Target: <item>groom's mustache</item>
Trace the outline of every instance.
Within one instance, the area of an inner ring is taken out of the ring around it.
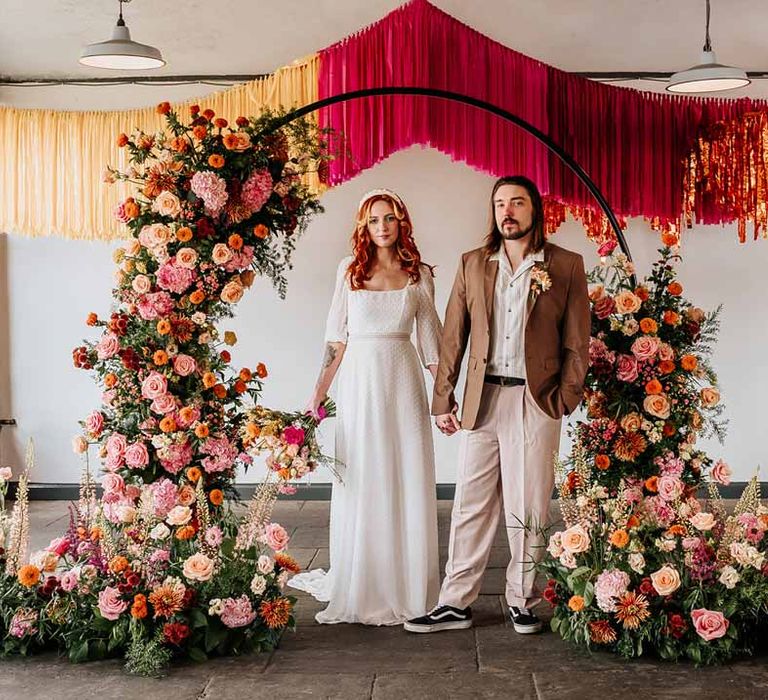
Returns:
[[[503,221],[502,222],[502,226],[503,226],[509,223],[511,224],[515,224],[519,227],[520,225],[518,221],[511,217],[505,217]]]

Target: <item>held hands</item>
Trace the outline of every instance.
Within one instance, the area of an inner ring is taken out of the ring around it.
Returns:
[[[449,436],[452,435],[462,428],[456,414],[458,410],[458,406],[455,406],[450,413],[438,415],[435,418],[435,423],[438,429],[444,434]]]
[[[319,407],[327,399],[327,395],[314,394],[307,403],[305,407],[305,413],[309,413],[314,416],[317,416]]]

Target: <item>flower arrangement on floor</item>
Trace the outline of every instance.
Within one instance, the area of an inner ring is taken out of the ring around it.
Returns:
[[[117,267],[113,310],[108,320],[89,314],[87,325],[101,329],[101,338],[73,350],[74,366],[93,371],[104,387],[103,406],[82,421],[83,433],[73,441],[75,452],[87,454],[89,445],[97,445],[105,470],[102,499],[97,502],[87,465],[78,505],[67,533],[27,560],[28,516],[24,489],[20,488],[0,578],[0,626],[6,654],[58,646],[74,661],[124,654],[130,671],[153,675],[173,657],[205,658],[209,655],[273,648],[284,628],[293,626],[292,599],[282,593],[287,577],[299,568],[285,551],[289,535],[270,518],[277,491],[270,482],[258,489],[244,516],[237,517],[227,503],[237,467],[251,464],[252,423],[247,412],[258,399],[267,370],[260,362],[253,368],[232,368],[228,346],[237,342],[233,333],[218,334],[217,322],[230,315],[257,273],[271,278],[281,296],[286,292],[285,275],[297,236],[321,206],[302,182],[302,176],[328,159],[321,133],[304,120],[283,125],[279,114],[266,113],[257,118],[239,117],[233,127],[210,111],[191,106],[191,122],[183,123],[167,102],[157,108],[167,119],[167,133],[120,135],[117,142],[127,149],[131,166],[124,172],[108,168],[105,180],[129,182],[136,192],[119,205],[114,215],[129,228],[131,239],[113,255]],[[319,454],[312,425],[306,424],[307,440],[286,440],[310,469]],[[300,478],[306,470],[287,464],[291,478]]]
[[[721,407],[716,377],[708,362],[718,327],[718,311],[706,314],[682,298],[682,286],[675,278],[676,252],[665,246],[650,276],[639,286],[632,285],[633,267],[623,255],[606,258],[591,276],[592,334],[586,392],[587,419],[575,425],[572,456],[558,464],[559,501],[566,530],[552,534],[541,569],[550,577],[544,595],[554,608],[552,628],[564,638],[588,647],[606,649],[630,658],[649,651],[667,659],[689,658],[698,663],[719,663],[753,649],[755,627],[768,616],[767,509],[762,505],[756,478],[750,483],[732,514],[726,513],[716,487],[730,482],[730,468],[722,461],[715,463],[695,445],[698,434],[722,436]],[[709,477],[709,502],[698,501],[696,494],[706,472]]]

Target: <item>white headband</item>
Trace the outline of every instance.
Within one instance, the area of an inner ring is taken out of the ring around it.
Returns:
[[[362,209],[365,202],[374,197],[379,196],[388,196],[394,200],[403,208],[405,208],[401,198],[394,192],[385,188],[377,188],[365,193],[359,203],[358,210]]]

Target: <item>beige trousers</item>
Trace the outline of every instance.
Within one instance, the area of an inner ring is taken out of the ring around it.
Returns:
[[[482,576],[487,564],[503,508],[511,556],[506,575],[506,599],[509,606],[532,607],[541,601],[535,586],[536,573],[533,565],[543,554],[544,538],[541,528],[546,527],[554,481],[554,456],[559,447],[562,420],[549,417],[535,402],[527,388],[522,386],[504,387],[486,383],[483,390],[476,428],[462,434],[455,496],[452,514],[448,559],[438,604],[464,608],[472,604],[479,594]]]

